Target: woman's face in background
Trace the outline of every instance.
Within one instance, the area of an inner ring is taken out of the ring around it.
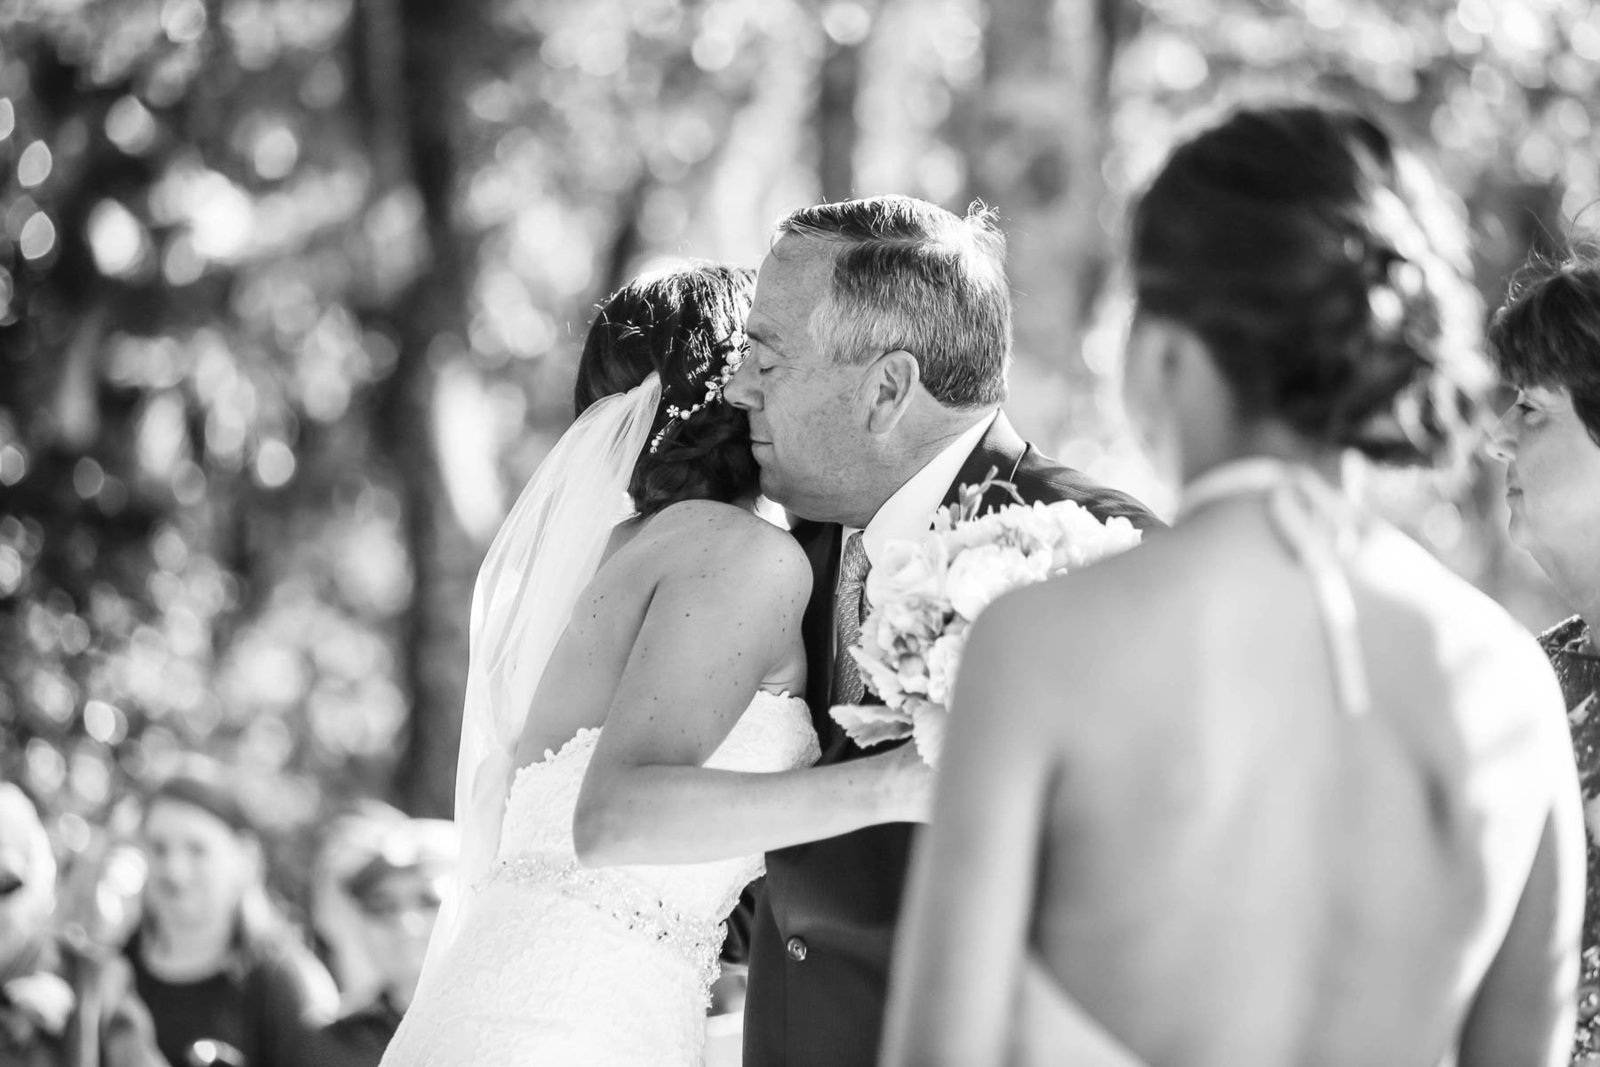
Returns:
[[[1510,539],[1530,553],[1547,573],[1570,573],[1595,567],[1590,557],[1600,557],[1600,449],[1576,412],[1567,389],[1530,386],[1517,391],[1514,401],[1495,428],[1489,452],[1505,464]]]
[[[408,999],[417,982],[430,936],[437,920],[444,896],[442,880],[418,869],[392,873],[373,889],[360,904],[364,942],[385,983]]]
[[[253,840],[234,831],[229,825],[202,808],[162,797],[152,804],[144,821],[144,843],[149,869],[145,900],[159,926],[166,928],[189,925],[210,927],[235,913],[247,889],[259,878],[259,851]]]

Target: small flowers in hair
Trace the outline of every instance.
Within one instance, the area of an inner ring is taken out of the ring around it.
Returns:
[[[667,404],[665,409],[669,419],[650,441],[649,452],[655,455],[666,435],[679,423],[686,421],[695,414],[722,400],[725,387],[742,364],[746,349],[741,343],[729,347],[727,356],[719,372],[706,378],[704,395],[698,402],[686,408],[674,403]],[[695,371],[709,374],[713,357],[708,357]]]

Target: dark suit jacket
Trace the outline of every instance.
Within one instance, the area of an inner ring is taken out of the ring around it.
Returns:
[[[759,895],[750,936],[750,974],[745,1010],[744,1067],[850,1067],[875,1063],[879,1046],[892,945],[915,827],[897,822],[768,853],[765,887]],[[992,467],[1029,502],[1077,501],[1102,519],[1122,515],[1141,528],[1160,525],[1136,499],[1102,486],[1044,456],[1023,441],[1001,413],[972,453],[945,497],[951,504],[959,486],[979,484]],[[808,661],[807,698],[823,752],[820,764],[838,763],[865,755],[827,714],[834,662],[832,619],[842,529],[836,524],[805,523],[794,530],[812,562],[815,586],[802,623]],[[983,510],[1012,501],[1003,489],[990,491]]]

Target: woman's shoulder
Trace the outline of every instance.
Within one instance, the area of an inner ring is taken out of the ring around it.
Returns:
[[[1215,569],[1196,566],[1205,552],[1188,543],[1186,536],[1175,531],[1152,531],[1137,546],[1088,566],[1005,594],[990,610],[998,610],[996,619],[1023,633],[1077,633],[1089,646],[1101,641],[1118,644],[1138,643],[1147,626],[1166,613],[1184,614],[1190,605],[1197,608],[1214,601],[1214,583],[1226,580]]]
[[[1089,698],[1099,688],[1121,689],[1129,683],[1133,663],[1148,664],[1162,615],[1184,613],[1177,603],[1177,587],[1182,573],[1144,565],[1138,560],[1151,550],[1141,546],[1088,567],[1006,592],[988,606],[973,627],[973,639],[999,665],[1017,692],[1044,695],[1060,688],[1064,676],[1071,676],[1074,692]],[[1056,701],[1040,701],[1038,707],[1042,710]],[[1144,672],[1153,679],[1163,672]]]
[[[707,573],[737,577],[755,576],[787,584],[799,581],[810,582],[810,567],[802,548],[791,534],[743,508],[711,500],[688,500],[669,505],[650,520],[649,536],[643,545],[661,567],[675,569],[677,573]]]
[[[1443,652],[1467,656],[1500,649],[1527,668],[1546,669],[1534,635],[1508,612],[1505,607],[1450,568],[1421,545],[1400,531],[1386,526],[1374,540],[1374,551],[1359,571],[1361,581],[1378,595],[1383,595],[1421,619],[1439,638]]]

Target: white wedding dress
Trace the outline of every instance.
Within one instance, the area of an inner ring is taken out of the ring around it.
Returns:
[[[588,728],[546,759],[519,770],[510,789],[496,860],[458,937],[427,974],[384,1058],[383,1067],[588,1067],[698,1067],[703,1057],[709,988],[717,973],[723,922],[745,885],[762,872],[761,855],[692,865],[583,868],[576,861],[571,828],[579,789],[600,731]],[[802,699],[760,692],[705,766],[746,772],[776,772],[810,765],[821,755],[806,704]]]

